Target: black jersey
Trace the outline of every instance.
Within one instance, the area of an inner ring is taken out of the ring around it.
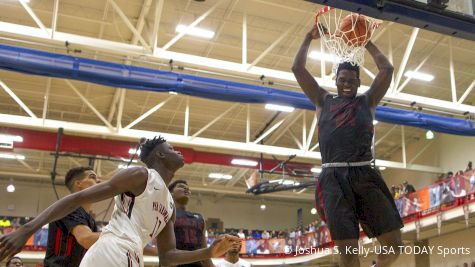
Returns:
[[[78,225],[84,225],[89,227],[93,232],[97,232],[97,226],[95,220],[81,207],[80,207],[60,220],[50,223],[48,230],[48,240],[44,264],[45,267],[75,267],[79,265],[86,251],[76,240],[71,231]]]
[[[175,222],[174,227],[176,242],[176,248],[181,250],[185,250],[189,251],[204,248],[202,243],[204,232],[204,219],[200,214],[186,211],[181,209],[176,209],[176,218]],[[183,265],[178,266],[191,266],[198,267],[202,266],[201,262],[194,263]]]
[[[373,119],[366,95],[361,95],[354,98],[344,98],[329,94],[325,99],[321,112],[318,124],[319,126],[319,141],[321,154],[323,163],[344,162],[354,162],[369,161],[373,159],[371,147],[374,130]]]

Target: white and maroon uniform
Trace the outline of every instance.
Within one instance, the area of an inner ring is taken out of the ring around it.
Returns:
[[[143,248],[153,239],[158,235],[172,217],[174,209],[174,201],[166,185],[158,172],[152,169],[148,169],[148,178],[147,185],[143,193],[136,197],[123,193],[114,197],[115,203],[114,210],[110,222],[104,229],[99,239],[86,253],[81,263],[80,267],[94,267],[98,266],[105,267],[141,267],[144,265],[143,260]]]

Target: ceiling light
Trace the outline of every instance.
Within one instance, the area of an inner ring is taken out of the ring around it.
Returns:
[[[286,106],[273,104],[266,104],[265,107],[266,109],[280,111],[287,112],[291,112],[295,110],[295,108],[290,106]]]
[[[127,158],[120,157],[121,160],[128,163],[129,162],[133,163],[137,163],[138,161],[134,159],[131,161],[129,160],[131,159],[125,159]],[[129,152],[130,154],[130,149]]]
[[[23,142],[23,138],[22,136],[14,135],[10,135],[0,134],[0,143],[7,142]]]
[[[138,154],[142,153],[141,152],[141,151],[139,148],[138,151],[136,149],[132,148],[130,148],[128,152],[128,153],[133,155]]]
[[[10,193],[16,192],[15,191],[15,186],[13,184],[9,184],[6,188],[6,191]]]
[[[9,153],[0,153],[0,158],[7,159],[12,159],[25,160],[26,157],[24,155]]]
[[[317,211],[316,208],[312,208],[311,210],[311,214],[314,215],[318,212]]]
[[[379,170],[383,171],[387,169],[386,168],[385,166],[379,166],[379,168],[378,166]]]
[[[193,27],[191,28],[185,25],[178,25],[176,28],[176,32],[183,33],[194,36],[210,39],[213,38],[215,33],[212,31],[196,27]]]
[[[231,164],[235,165],[250,166],[257,166],[258,162],[253,160],[241,159],[232,159]]]
[[[265,204],[261,204],[260,207],[261,210],[265,210],[266,209],[266,205]]]
[[[411,71],[406,71],[404,75],[409,78],[411,78],[426,81],[432,81],[434,78],[434,76],[429,74],[419,72]]]
[[[331,62],[338,63],[340,60],[336,55],[324,53],[322,54],[321,52],[317,51],[311,51],[309,55],[310,58],[318,60],[323,60]]]
[[[322,169],[318,167],[313,167],[315,168],[311,168],[311,172],[316,173],[321,173]]]
[[[435,133],[430,130],[429,129],[426,133],[426,139],[430,140],[434,138],[435,135],[433,134]]]
[[[127,166],[127,164],[119,164],[118,167],[120,169],[125,169],[133,167],[140,167],[136,165],[131,165]]]
[[[379,123],[379,121],[375,120],[373,120],[373,125],[375,125]]]
[[[297,183],[292,180],[283,180],[282,183],[284,185],[295,185],[293,184]]]
[[[208,177],[214,179],[224,179],[228,180],[232,179],[232,175],[219,173],[210,173]]]

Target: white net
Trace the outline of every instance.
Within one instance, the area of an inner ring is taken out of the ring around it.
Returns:
[[[372,37],[375,31],[382,21],[355,13],[344,12],[343,10],[337,9],[327,6],[325,6],[318,11],[316,15],[316,22],[324,26],[326,30],[325,33],[323,28],[318,27],[319,32],[326,50],[338,58],[334,60],[333,69],[334,73],[341,62],[351,62],[352,64],[362,66],[364,63],[365,46]]]

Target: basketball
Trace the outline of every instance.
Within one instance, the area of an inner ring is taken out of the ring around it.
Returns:
[[[350,46],[361,46],[365,44],[370,36],[371,36],[372,30],[370,27],[370,23],[367,21],[365,16],[353,13],[347,16],[341,21],[340,26],[340,32],[344,42]]]

